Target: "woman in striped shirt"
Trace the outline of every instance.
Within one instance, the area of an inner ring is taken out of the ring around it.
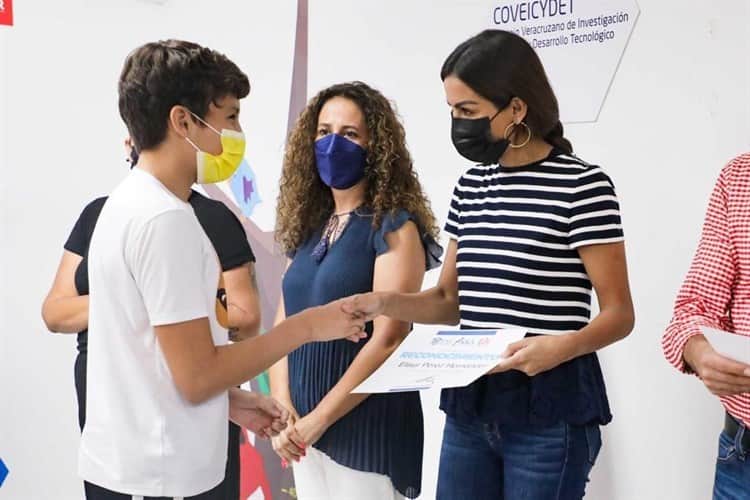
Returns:
[[[445,230],[451,238],[438,286],[416,294],[374,293],[357,296],[348,306],[371,316],[381,314],[404,321],[433,324],[460,324],[463,329],[526,328],[528,337],[510,346],[505,360],[490,373],[467,387],[443,390],[440,407],[447,413],[438,481],[438,499],[582,499],[586,482],[601,445],[599,427],[612,420],[596,351],[629,335],[634,322],[618,203],[611,180],[601,169],[574,156],[559,119],[557,102],[538,56],[524,39],[507,31],[487,30],[460,44],[446,60],[440,73],[452,114],[452,140],[459,153],[476,164],[457,181]],[[596,291],[600,312],[591,320],[591,289]]]

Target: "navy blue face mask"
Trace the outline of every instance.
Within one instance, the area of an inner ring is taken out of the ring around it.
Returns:
[[[366,151],[361,146],[338,134],[329,134],[314,143],[317,170],[322,181],[329,187],[341,190],[350,188],[358,183],[364,177],[366,161]]]

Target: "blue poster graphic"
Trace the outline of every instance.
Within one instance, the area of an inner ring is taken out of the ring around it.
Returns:
[[[255,174],[244,158],[238,169],[230,180],[230,186],[236,202],[243,214],[247,217],[251,216],[256,205],[258,205],[261,201],[258,190]]]
[[[2,459],[0,459],[0,486],[1,488],[5,480],[8,475],[9,471]]]

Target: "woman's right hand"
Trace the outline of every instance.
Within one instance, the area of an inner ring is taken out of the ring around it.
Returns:
[[[281,458],[285,468],[294,461],[299,461],[305,454],[305,450],[301,443],[295,442],[294,427],[295,422],[301,418],[292,405],[291,401],[285,401],[280,404],[285,406],[289,412],[289,418],[286,428],[277,435],[271,438],[272,446],[277,455]]]
[[[362,317],[366,321],[370,321],[383,314],[385,307],[385,298],[383,293],[377,292],[371,292],[352,296],[344,300],[343,308],[345,312]]]
[[[723,356],[716,352],[703,335],[697,335],[689,339],[684,349],[683,358],[696,373],[710,392],[717,396],[728,396],[746,393],[750,393],[750,366]]]
[[[356,342],[366,337],[365,328],[366,319],[359,314],[355,313],[347,312],[344,307],[346,299],[341,299],[325,305],[311,308],[303,312],[305,321],[309,324],[312,335],[312,340],[319,341],[327,341],[345,338],[351,341]]]

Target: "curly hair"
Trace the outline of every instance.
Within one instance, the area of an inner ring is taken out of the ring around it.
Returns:
[[[412,164],[412,160],[406,145],[405,131],[390,101],[379,92],[364,83],[356,81],[334,85],[323,90],[313,97],[300,115],[287,141],[277,204],[276,239],[285,252],[297,249],[318,229],[333,212],[334,204],[331,190],[321,180],[317,172],[314,148],[319,114],[327,101],[335,97],[342,97],[353,101],[363,113],[369,136],[365,172],[366,186],[365,205],[373,211],[373,227],[378,229],[385,215],[404,209],[413,215],[420,232],[437,238],[438,230],[436,220]]]

